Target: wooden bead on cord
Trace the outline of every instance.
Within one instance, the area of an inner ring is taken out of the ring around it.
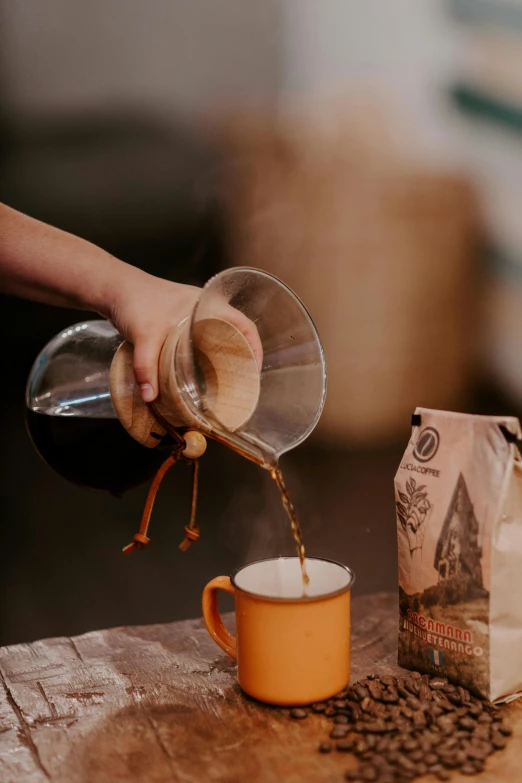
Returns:
[[[186,446],[182,453],[183,456],[191,460],[200,458],[206,450],[207,446],[207,441],[203,434],[192,430],[189,430],[182,435],[183,439],[185,440]]]

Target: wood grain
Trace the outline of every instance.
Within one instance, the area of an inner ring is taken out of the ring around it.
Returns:
[[[309,783],[343,781],[343,773],[355,760],[343,754],[319,755],[316,746],[327,737],[329,722],[315,715],[302,722],[290,721],[287,710],[262,706],[244,697],[237,686],[234,663],[214,645],[199,619],[172,624],[97,631],[73,638],[58,638],[0,648],[0,783],[168,783],[244,783],[249,780],[259,783]],[[395,595],[380,594],[356,598],[353,602],[352,679],[357,679],[371,672],[396,673],[397,603]],[[506,750],[491,757],[480,782],[521,781],[522,706],[517,702],[507,707],[515,733]],[[452,781],[468,779],[455,774]]]

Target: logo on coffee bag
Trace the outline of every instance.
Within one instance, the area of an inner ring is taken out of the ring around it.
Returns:
[[[430,461],[436,454],[439,448],[440,438],[438,431],[433,427],[426,427],[420,434],[417,442],[413,451],[413,455],[416,460],[423,463]]]

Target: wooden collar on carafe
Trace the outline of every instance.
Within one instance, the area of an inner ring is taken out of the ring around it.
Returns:
[[[154,403],[148,403],[147,407],[158,423],[173,440],[175,444],[171,454],[163,463],[158,470],[150,487],[141,520],[139,532],[135,534],[131,543],[123,548],[123,552],[127,554],[137,549],[141,549],[149,543],[150,539],[147,535],[151,516],[157,492],[164,477],[170,467],[180,460],[192,466],[193,473],[191,511],[189,522],[185,527],[185,538],[178,547],[185,552],[193,542],[198,540],[201,532],[196,524],[196,515],[199,467],[198,457],[206,450],[206,439],[201,433],[191,430],[187,431],[183,436],[162,416]]]

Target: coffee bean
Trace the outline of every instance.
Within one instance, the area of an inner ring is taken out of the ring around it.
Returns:
[[[374,715],[379,718],[385,720],[390,716],[389,708],[385,704],[380,702],[375,702]]]
[[[481,715],[482,711],[477,705],[473,704],[472,704],[468,706],[468,712],[470,716],[477,718]]]
[[[476,728],[473,733],[473,737],[480,740],[489,740],[491,733],[491,727],[486,724],[479,724]]]
[[[413,724],[415,728],[420,729],[424,728],[426,725],[426,717],[425,713],[421,711],[416,711],[413,716]]]
[[[381,698],[384,703],[397,703],[399,699],[399,694],[397,690],[394,686],[391,686],[383,693]]]
[[[335,699],[345,699],[347,698],[349,693],[349,689],[345,688],[335,695]]]
[[[442,689],[445,693],[454,693],[456,690],[456,686],[449,682],[446,682]]]
[[[368,749],[367,745],[364,739],[359,739],[355,744],[354,748],[354,752],[358,755],[363,755]]]
[[[461,728],[467,730],[471,731],[476,728],[477,724],[472,718],[466,717],[461,717],[458,723]]]
[[[454,737],[448,737],[442,744],[439,749],[441,750],[448,751],[455,749],[458,745],[459,744],[458,740]]]
[[[507,726],[503,724],[500,724],[498,728],[499,731],[505,736],[511,736],[512,734],[512,730]]]
[[[402,743],[402,750],[409,752],[419,749],[419,743],[416,739],[412,737],[407,737]]]
[[[379,733],[383,733],[392,729],[386,725],[385,721],[377,720],[376,721],[368,722],[365,727],[366,732]]]
[[[419,696],[420,699],[423,700],[431,701],[432,699],[432,693],[428,685],[424,682],[422,682],[420,687]]]
[[[439,769],[441,770],[437,770],[436,775],[439,781],[447,781],[451,779],[451,775],[449,771],[445,769]]]
[[[331,744],[327,742],[322,742],[319,746],[319,752],[323,754],[326,754],[331,752],[332,748]]]
[[[465,775],[472,775],[476,774],[476,770],[474,765],[470,763],[468,763],[463,765],[460,769],[461,773]]]
[[[358,685],[354,689],[354,696],[357,697],[357,700],[360,701],[364,700],[365,698],[369,697],[369,693],[366,687]]]
[[[324,713],[327,708],[327,706],[325,702],[319,702],[311,705],[311,709],[316,713]]]
[[[428,766],[431,766],[438,763],[438,756],[434,753],[430,752],[425,755],[424,760]]]
[[[399,755],[397,763],[400,768],[407,771],[415,772],[415,763],[407,756],[403,755]]]
[[[419,693],[420,687],[419,682],[411,677],[405,677],[404,687],[411,695],[415,696]]]
[[[368,696],[367,695],[360,703],[360,708],[365,712],[369,712],[372,710],[374,703],[372,699]]]
[[[424,755],[423,751],[419,749],[409,753],[409,757],[412,761],[416,762],[420,762],[424,760]]]
[[[505,748],[506,744],[506,739],[502,736],[499,734],[495,733],[492,737],[491,742],[492,746],[497,750],[500,750]]]
[[[361,716],[361,710],[359,704],[353,701],[348,701],[348,707],[350,710],[352,714],[353,719],[355,720],[359,720]]]
[[[431,752],[432,748],[432,741],[427,732],[420,736],[418,740],[421,749],[426,753]]]
[[[416,697],[410,696],[406,699],[406,706],[412,710],[418,710],[420,707],[420,701]]]
[[[411,677],[416,680],[418,680],[422,679],[422,675],[420,672],[416,671],[412,671],[411,673]]]
[[[368,684],[368,688],[370,695],[374,700],[379,701],[381,700],[383,693],[382,687],[378,681],[372,681]]]
[[[464,704],[470,701],[470,694],[468,690],[459,685],[457,689],[459,696],[461,704]]]
[[[336,713],[335,709],[333,707],[329,706],[325,709],[324,714],[325,716],[331,718],[329,717],[333,717]]]
[[[447,678],[438,676],[435,676],[430,679],[429,684],[432,690],[440,690],[444,688],[448,683]]]
[[[455,753],[450,751],[446,753],[441,753],[439,756],[441,763],[447,768],[453,768],[458,765],[458,761]]]
[[[468,749],[467,753],[467,757],[470,759],[483,761],[493,750],[493,746],[489,744],[485,746],[483,745],[472,746]]]
[[[304,719],[308,717],[308,712],[306,709],[298,708],[295,708],[291,709],[290,714],[291,718],[298,720],[300,720]]]
[[[385,675],[380,678],[382,683],[387,686],[396,686],[397,682],[397,678],[393,676],[387,675]]]
[[[349,730],[349,726],[334,726],[329,735],[330,739],[341,739],[347,736]]]
[[[464,730],[460,729],[459,730],[455,732],[455,737],[460,740],[465,739],[465,740],[469,739],[469,732],[468,732]],[[478,729],[479,728],[477,728],[474,733],[474,737],[475,736]],[[488,732],[487,736],[489,736],[489,729]]]
[[[342,714],[336,714],[334,718],[334,723],[340,725],[345,725],[349,723],[349,720],[347,716]]]
[[[342,752],[351,752],[354,747],[354,743],[353,739],[341,739],[336,743],[336,747],[337,751]]]
[[[332,706],[337,710],[343,710],[347,708],[348,706],[348,701],[345,699],[337,699],[333,701],[333,705]]]
[[[440,706],[444,711],[448,713],[452,713],[456,710],[456,706],[447,699],[445,698],[438,702],[438,706]]]

